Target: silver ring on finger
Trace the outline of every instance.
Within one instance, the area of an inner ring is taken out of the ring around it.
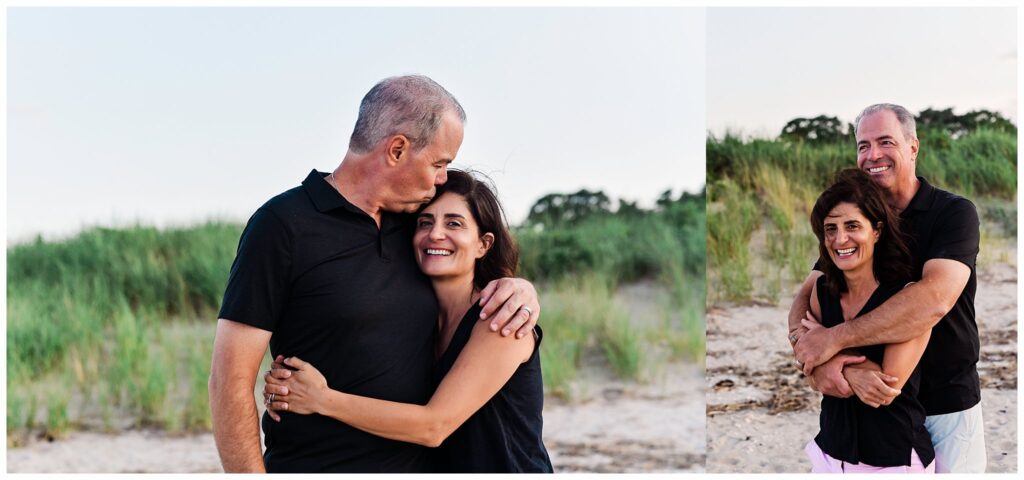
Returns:
[[[275,399],[275,393],[271,393],[268,400],[270,402],[268,403],[273,403]]]
[[[521,305],[520,310],[525,310],[528,316],[532,316],[532,309],[525,305]]]

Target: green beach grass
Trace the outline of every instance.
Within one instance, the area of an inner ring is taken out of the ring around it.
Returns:
[[[49,242],[40,239],[8,248],[7,309],[8,445],[19,445],[32,434],[55,438],[77,429],[116,431],[128,428],[155,428],[171,432],[210,431],[207,389],[216,315],[242,228],[240,224],[212,222],[190,227],[161,230],[145,226],[88,229],[71,238]],[[585,355],[598,353],[617,377],[643,381],[657,362],[670,358],[701,359],[704,347],[704,310],[705,220],[702,196],[631,215],[601,214],[564,227],[515,229],[522,250],[521,275],[535,282],[541,294],[544,337],[542,352],[547,392],[568,399]],[[643,280],[662,293],[651,320],[636,319],[615,293],[620,286]]]

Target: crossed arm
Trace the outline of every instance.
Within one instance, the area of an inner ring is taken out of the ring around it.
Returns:
[[[857,363],[856,353],[845,349],[874,344],[900,344],[920,339],[950,310],[970,278],[970,268],[961,262],[945,259],[931,259],[925,263],[921,280],[906,287],[874,310],[860,317],[833,327],[809,330],[799,322],[806,317],[813,287],[820,272],[812,272],[796,296],[789,317],[790,338],[798,339],[793,343],[794,354],[812,383],[824,394],[848,398],[853,393],[843,376],[843,368],[852,363]]]
[[[529,359],[534,349],[534,338],[503,337],[489,332],[485,323],[477,323],[473,329],[470,339],[428,403],[424,405],[395,402],[348,394],[330,389],[321,373],[304,361],[294,358],[284,359],[284,364],[298,370],[274,369],[265,375],[265,394],[275,393],[275,401],[269,406],[273,410],[285,410],[301,414],[322,414],[381,437],[433,447],[439,446],[444,440],[498,392],[521,364]]]
[[[864,403],[875,408],[890,404],[894,398],[900,394],[902,389],[918,364],[930,337],[930,329],[919,336],[905,342],[886,344],[881,366],[862,357],[856,362],[848,362],[839,375],[849,382],[847,387]],[[821,312],[817,299],[816,284],[812,288],[810,310],[814,317],[820,318]],[[806,318],[801,324],[809,331],[825,328],[820,323]],[[858,356],[857,352],[846,351],[847,355]],[[809,376],[809,381],[814,385],[813,376]]]

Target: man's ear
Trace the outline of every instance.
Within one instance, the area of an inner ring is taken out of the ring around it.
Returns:
[[[387,145],[387,160],[389,165],[396,165],[405,158],[411,147],[411,143],[407,137],[403,135],[396,135],[389,138]]]
[[[482,258],[490,249],[493,245],[495,238],[493,234],[488,232],[480,237],[481,243],[481,247],[476,258]]]

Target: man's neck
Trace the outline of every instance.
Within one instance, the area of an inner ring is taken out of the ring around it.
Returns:
[[[904,185],[896,185],[893,190],[886,190],[886,196],[887,202],[897,213],[901,212],[907,208],[920,188],[921,184],[920,180],[915,176]]]
[[[377,197],[383,189],[377,187],[379,180],[377,173],[369,165],[371,159],[365,156],[348,152],[340,165],[326,178],[327,182],[349,202],[369,215],[380,227],[383,210],[383,202]]]

